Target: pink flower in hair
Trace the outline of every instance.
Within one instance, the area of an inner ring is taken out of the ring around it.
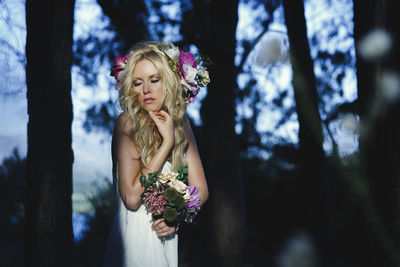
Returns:
[[[183,65],[185,64],[190,66],[194,68],[198,67],[197,66],[197,64],[193,54],[189,52],[183,52],[182,50],[178,50],[180,51],[179,61],[178,64],[177,64],[181,71]]]
[[[110,74],[110,76],[113,76],[116,80],[116,89],[119,90],[121,89],[122,85],[123,78],[122,74],[125,67],[130,57],[130,54],[125,55],[127,56],[118,56],[114,61],[114,62],[113,68]]]
[[[177,66],[181,75],[185,82],[191,84],[195,84],[195,79],[197,71],[196,68],[197,68],[197,64],[196,62],[193,54],[189,52],[184,52],[180,50],[179,49],[180,53],[179,59],[177,63]],[[190,85],[189,88],[187,89],[190,89]]]

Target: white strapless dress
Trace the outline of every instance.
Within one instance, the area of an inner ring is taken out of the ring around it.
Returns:
[[[178,238],[177,234],[166,238],[164,242],[157,236],[155,231],[151,228],[152,222],[152,215],[148,213],[143,204],[135,211],[128,210],[125,206],[121,199],[119,192],[116,191],[117,209],[113,221],[110,232],[103,263],[103,267],[174,267],[178,266]],[[162,172],[171,168],[171,164],[167,161],[163,167]]]

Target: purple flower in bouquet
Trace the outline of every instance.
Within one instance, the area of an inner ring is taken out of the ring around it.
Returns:
[[[185,219],[186,222],[192,222],[194,218],[197,214],[200,209],[200,203],[201,199],[200,196],[200,192],[198,191],[196,186],[192,186],[190,185],[186,187],[189,192],[190,196],[190,200],[186,202],[186,207],[188,208],[188,212],[189,212],[186,218]]]
[[[185,203],[188,208],[199,209],[200,207],[200,203],[201,199],[200,196],[200,192],[198,191],[196,186],[188,185],[187,188],[189,191],[190,197],[191,197],[189,201]]]

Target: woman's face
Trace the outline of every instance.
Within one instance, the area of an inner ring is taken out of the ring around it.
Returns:
[[[161,108],[163,95],[163,91],[161,82],[161,78],[154,64],[149,60],[145,59],[136,63],[132,76],[133,76],[133,90],[138,94],[138,98],[140,106],[147,112],[152,111],[159,111]]]

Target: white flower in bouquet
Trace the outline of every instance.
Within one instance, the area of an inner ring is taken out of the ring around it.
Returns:
[[[186,188],[185,195],[184,193],[183,197],[186,203],[187,202],[191,199],[190,191],[187,189]]]
[[[185,194],[187,187],[187,185],[181,181],[176,179],[172,181],[170,181],[169,185],[178,191],[179,193],[184,194]]]
[[[164,184],[164,183],[168,183],[167,182],[175,180],[178,175],[178,173],[171,170],[168,170],[164,172],[159,175],[159,181]]]

